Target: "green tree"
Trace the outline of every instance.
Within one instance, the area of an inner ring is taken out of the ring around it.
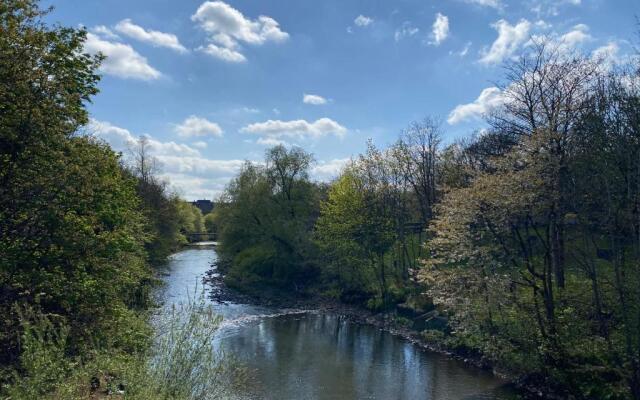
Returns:
[[[127,336],[122,328],[147,301],[147,284],[150,277],[142,245],[147,238],[144,217],[140,212],[134,179],[121,167],[121,160],[108,146],[95,140],[77,135],[78,128],[88,121],[85,105],[97,91],[99,57],[83,54],[84,30],[55,26],[51,28],[40,22],[44,14],[34,1],[10,0],[0,4],[0,312],[0,364],[14,364],[20,355],[18,340],[20,328],[16,305],[32,305],[43,313],[56,315],[69,329],[71,347],[64,350],[72,355],[87,346],[119,346],[123,348],[132,344],[135,335]]]
[[[312,156],[297,148],[287,149],[281,146],[267,150],[265,166],[246,163],[238,175],[228,186],[215,211],[220,255],[232,265],[227,278],[230,283],[245,287],[262,283],[274,284],[300,291],[313,277],[315,247],[310,239],[314,221],[318,213],[318,189],[308,178],[308,170]]]
[[[450,185],[430,227],[432,236],[426,245],[430,256],[426,260],[421,279],[440,312],[448,316],[453,333],[448,342],[478,352],[514,372],[543,381],[565,397],[588,398],[640,398],[638,302],[640,298],[638,200],[640,196],[639,141],[640,92],[637,85],[637,68],[609,72],[592,60],[538,52],[531,61],[525,55],[511,71],[508,95],[513,97],[493,119],[495,131],[471,141],[448,149],[443,157]]]
[[[171,192],[167,182],[159,177],[160,164],[151,152],[151,147],[147,137],[141,136],[131,149],[133,156],[133,162],[127,167],[131,174],[136,178],[137,182],[136,188],[137,194],[141,201],[141,209],[147,220],[147,238],[145,245],[151,265],[161,265],[170,254],[187,240],[181,232],[181,219],[184,215],[180,211],[180,205],[182,201],[177,194]]]

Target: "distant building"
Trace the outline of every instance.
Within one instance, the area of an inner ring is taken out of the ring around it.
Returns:
[[[206,214],[210,213],[214,208],[214,204],[212,201],[208,200],[196,200],[191,203],[191,204],[200,209],[203,215]]]

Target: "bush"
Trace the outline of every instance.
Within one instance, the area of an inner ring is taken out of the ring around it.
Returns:
[[[154,345],[135,352],[107,349],[89,351],[77,357],[68,357],[67,350],[70,345],[69,328],[54,315],[46,315],[32,308],[24,307],[19,310],[22,326],[20,369],[13,371],[10,381],[0,392],[0,397],[14,400],[49,399],[85,399],[92,395],[125,394],[126,398],[144,400],[165,400],[217,399],[226,397],[236,385],[244,382],[244,370],[215,347],[213,340],[221,320],[204,301],[204,296],[200,297],[159,316],[156,326],[157,336],[153,339]],[[129,333],[135,336],[148,333],[146,320],[140,319],[138,323],[128,323],[122,328],[130,328]]]

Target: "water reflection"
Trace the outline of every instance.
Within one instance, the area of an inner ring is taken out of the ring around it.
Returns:
[[[449,400],[512,399],[513,395],[501,386],[502,382],[485,371],[478,370],[440,355],[424,351],[408,342],[372,327],[353,324],[336,315],[285,311],[240,304],[220,304],[212,303],[212,307],[226,319],[216,339],[227,353],[244,363],[251,371],[251,382],[236,395],[240,399],[417,399]],[[215,251],[211,247],[186,250],[176,254],[171,261],[171,272],[167,279],[165,299],[168,303],[183,301],[187,293],[201,278],[215,257]]]

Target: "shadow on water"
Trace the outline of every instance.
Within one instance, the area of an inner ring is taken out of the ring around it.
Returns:
[[[371,326],[354,324],[336,315],[296,310],[279,310],[244,304],[227,303],[223,304],[212,303],[211,307],[225,318],[216,339],[225,352],[245,364],[251,373],[250,383],[237,394],[238,399],[359,399],[504,400],[517,398],[503,383],[488,372],[473,368],[439,354],[426,351],[406,341]],[[179,303],[198,284],[216,256],[214,248],[203,246],[182,251],[172,256],[164,299],[166,303]]]

